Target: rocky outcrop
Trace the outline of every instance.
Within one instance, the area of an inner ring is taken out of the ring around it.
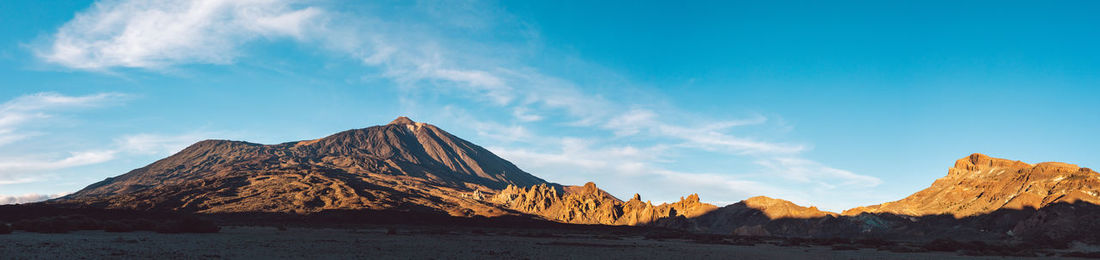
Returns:
[[[753,209],[761,212],[770,219],[775,219],[794,218],[798,219],[817,218],[828,216],[836,216],[836,213],[822,211],[813,206],[809,207],[800,206],[789,201],[762,196],[757,196],[742,201],[737,204],[734,204],[729,207],[741,207]]]
[[[693,218],[714,210],[716,206],[700,202],[697,194],[693,194],[674,203],[663,203],[659,205],[641,201],[640,195],[636,194],[628,201],[622,201],[597,188],[594,183],[589,182],[583,186],[556,187],[544,184],[523,188],[516,186],[509,186],[492,198],[492,202],[509,209],[540,216],[547,219],[565,223],[619,225],[638,225],[655,224],[661,219],[681,217],[686,218]]]
[[[481,147],[454,136],[435,126],[400,117],[389,124],[345,131],[320,139],[271,145],[264,145],[237,141],[207,140],[196,143],[176,154],[125,174],[102,181],[61,199],[58,203],[78,203],[110,208],[172,210],[211,213],[226,212],[313,212],[329,209],[392,209],[434,211],[458,216],[505,214],[503,210],[478,198],[483,196],[482,192],[491,192],[512,185],[528,186],[547,183]]]
[[[1100,175],[1088,168],[1084,168],[1071,164],[1052,162],[1041,163],[1032,165],[1024,162],[995,158],[980,154],[973,154],[967,157],[957,160],[946,176],[937,180],[929,187],[901,200],[871,206],[854,208],[844,212],[845,215],[856,215],[862,213],[887,213],[912,216],[939,215],[945,214],[961,217],[985,214],[1001,209],[1041,208],[1059,202],[1084,202],[1100,204]]]
[[[732,204],[723,207],[693,219],[699,230],[712,233],[733,234],[751,236],[767,236],[774,235],[775,230],[769,230],[768,225],[778,220],[809,221],[826,218],[835,218],[838,214],[819,210],[815,207],[805,207],[797,205],[789,201],[761,196],[757,196]]]

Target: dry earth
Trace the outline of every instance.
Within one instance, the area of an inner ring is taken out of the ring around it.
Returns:
[[[612,236],[583,231],[549,233],[545,230],[461,229],[417,226],[393,228],[396,234],[388,234],[389,228],[330,229],[290,228],[283,231],[270,227],[228,227],[216,234],[162,234],[149,232],[111,233],[99,231],[81,231],[64,234],[44,234],[21,232],[0,236],[0,259],[99,259],[103,258],[148,259],[450,259],[672,259],[955,259],[971,259],[976,258],[947,253],[897,253],[872,249],[838,250],[825,246],[781,246],[765,243],[749,246],[718,244],[703,244],[682,240],[653,240],[634,235]]]

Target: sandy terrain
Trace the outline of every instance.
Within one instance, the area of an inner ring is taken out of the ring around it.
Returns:
[[[439,227],[398,227],[395,234],[387,234],[388,228],[342,229],[325,229],[291,228],[281,231],[271,227],[226,227],[218,234],[162,234],[149,232],[111,233],[100,231],[81,231],[64,234],[44,234],[21,232],[0,236],[0,259],[145,258],[172,259],[275,259],[279,258],[310,259],[478,259],[490,258],[511,259],[748,259],[937,259],[974,258],[945,253],[896,253],[871,249],[835,250],[831,247],[781,246],[766,244],[747,246],[696,243],[682,240],[652,240],[637,236],[610,236],[579,232],[550,234],[539,230],[520,231],[485,229],[471,229],[457,230]]]

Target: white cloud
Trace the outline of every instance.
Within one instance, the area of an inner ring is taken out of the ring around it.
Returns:
[[[7,174],[47,170],[61,169],[99,163],[114,159],[117,152],[112,150],[96,150],[88,151],[74,152],[67,156],[57,159],[14,158],[6,158],[0,161],[0,172]]]
[[[48,120],[76,110],[93,108],[120,103],[129,96],[113,93],[103,93],[80,96],[70,96],[49,92],[43,92],[14,98],[0,105],[0,147],[26,139],[27,137],[46,135],[47,133],[31,130],[37,127],[45,128],[52,126],[53,120]],[[23,152],[17,154],[13,153],[5,153],[6,157],[0,158],[0,184],[12,184],[39,181],[39,177],[43,172],[74,167],[96,164],[111,160],[116,157],[117,152],[109,149],[101,149],[62,153],[52,153],[30,154]],[[10,152],[14,149],[6,149]]]
[[[118,93],[101,93],[83,96],[67,96],[51,92],[43,92],[29,95],[21,96],[7,102],[0,106],[0,113],[8,113],[34,111],[75,108],[83,108],[99,106],[111,102],[116,101],[126,96]]]
[[[513,117],[523,122],[533,122],[542,120],[543,116],[534,113],[525,107],[519,106],[513,109]]]
[[[103,93],[81,96],[68,96],[51,92],[44,92],[17,97],[0,105],[0,146],[14,142],[33,136],[41,134],[36,132],[29,132],[24,130],[28,125],[45,123],[45,119],[54,117],[56,112],[67,110],[93,108],[118,103],[125,99],[126,95],[115,93]]]
[[[192,132],[178,135],[171,135],[146,133],[123,136],[115,140],[116,145],[118,150],[128,153],[152,155],[166,155],[178,152],[190,145],[202,140],[211,139],[217,137],[224,138],[226,137],[216,133],[204,132]]]
[[[633,135],[640,133],[644,129],[650,126],[657,124],[657,114],[649,110],[643,109],[633,109],[627,112],[610,119],[604,126],[604,128],[612,130],[615,134],[620,136]]]
[[[723,132],[733,127],[763,124],[767,121],[766,117],[759,115],[746,119],[711,122],[696,124],[691,124],[681,121],[670,123],[662,120],[660,115],[650,110],[635,108],[609,119],[602,127],[613,132],[616,136],[629,136],[643,133],[661,137],[682,140],[687,145],[709,150],[725,151],[743,154],[794,154],[806,150],[806,146],[758,141],[747,138],[734,136]]]
[[[667,162],[665,155],[677,152],[666,146],[639,147],[629,146],[613,146],[599,145],[596,141],[576,138],[564,138],[559,140],[558,151],[542,152],[533,149],[494,147],[488,148],[493,152],[521,166],[526,170],[556,177],[553,181],[560,181],[567,185],[577,185],[588,181],[601,180],[615,180],[610,182],[596,182],[600,187],[620,197],[638,193],[656,202],[672,202],[690,193],[699,193],[705,200],[722,205],[733,203],[738,199],[759,195],[777,196],[799,202],[807,202],[805,192],[778,187],[759,181],[736,177],[728,173],[704,173],[679,171],[666,168],[658,163]]]
[[[143,134],[127,135],[117,138],[114,144],[106,149],[72,152],[65,156],[56,156],[49,154],[41,154],[0,158],[0,185],[36,182],[42,181],[43,174],[58,170],[97,164],[103,163],[127,156],[140,155],[147,155],[166,156],[177,152],[196,142],[215,136],[221,135],[209,132],[193,132],[177,135],[151,134],[147,133]]]
[[[223,133],[207,132],[190,132],[178,135],[170,135],[146,133],[120,136],[113,144],[107,144],[95,149],[83,149],[61,146],[53,149],[72,149],[68,151],[43,151],[17,142],[32,136],[42,136],[49,139],[57,126],[56,119],[64,118],[77,111],[123,103],[130,95],[114,93],[103,93],[80,96],[72,96],[49,92],[44,92],[16,97],[0,104],[0,146],[5,146],[0,155],[0,185],[7,185],[40,182],[50,175],[61,170],[104,163],[124,156],[141,155],[165,155],[176,152],[190,144],[209,137],[217,136],[224,137]]]
[[[657,131],[666,136],[683,139],[687,141],[687,145],[695,146],[709,150],[727,150],[735,153],[748,154],[758,154],[762,153],[775,154],[792,154],[805,151],[806,147],[802,145],[796,145],[766,142],[759,141],[727,134],[718,131],[701,128],[693,128],[666,124],[662,124],[657,127]]]
[[[31,137],[37,135],[36,133],[15,133],[13,129],[6,129],[0,128],[0,146],[3,146],[9,143],[11,143]]]
[[[28,177],[24,177],[16,179],[1,178],[5,176],[1,175],[0,176],[0,185],[4,185],[17,184],[34,182],[42,180],[40,178]]]
[[[757,164],[765,167],[779,174],[779,176],[792,180],[803,182],[812,182],[827,188],[831,188],[835,185],[846,185],[862,187],[873,187],[881,184],[881,180],[877,178],[870,176],[856,174],[849,171],[832,168],[814,161],[798,158],[784,157],[763,159],[756,162]]]
[[[498,147],[490,148],[493,152],[524,167],[530,167],[556,173],[557,169],[582,169],[586,171],[575,170],[569,173],[581,176],[570,176],[575,181],[589,181],[575,178],[586,175],[587,171],[605,171],[631,175],[641,174],[639,167],[633,167],[638,163],[650,160],[655,158],[657,148],[645,153],[641,152],[635,147],[593,147],[593,141],[576,138],[563,138],[558,140],[559,144],[556,146],[559,150],[555,152],[540,152],[529,149]],[[557,174],[567,174],[558,172]]]
[[[155,68],[184,63],[199,63],[222,64],[231,62],[238,56],[237,49],[242,44],[261,38],[277,38],[281,37],[300,38],[304,37],[310,23],[315,22],[321,11],[314,8],[296,8],[294,1],[264,0],[162,0],[118,1],[97,1],[89,10],[77,14],[75,18],[64,25],[52,36],[52,44],[36,51],[38,55],[49,62],[77,69],[99,70],[114,67]]]
[[[43,181],[47,173],[51,171],[95,164],[106,162],[116,158],[117,152],[112,150],[95,150],[89,151],[73,152],[66,156],[56,158],[46,155],[40,155],[20,157],[10,157],[0,158],[0,185],[6,185],[38,182]]]
[[[508,143],[528,141],[533,138],[533,134],[524,126],[512,124],[508,125],[490,121],[486,121],[480,120],[473,116],[463,109],[450,106],[443,107],[443,114],[447,117],[463,123],[463,126],[475,130],[479,136],[488,138],[496,141]]]
[[[13,195],[12,196],[6,195],[0,195],[0,205],[11,204],[18,204],[36,202],[52,199],[60,197],[67,195],[67,193],[61,193],[57,194],[35,194]]]
[[[648,147],[620,146],[601,144],[597,140],[574,138],[560,138],[552,148],[522,148],[493,146],[490,150],[526,170],[568,185],[576,185],[593,180],[602,188],[618,196],[628,196],[636,192],[656,202],[672,202],[689,193],[699,193],[705,201],[723,206],[748,197],[761,195],[788,200],[804,206],[817,206],[823,209],[837,211],[856,206],[850,202],[826,200],[822,198],[850,196],[855,190],[837,188],[864,188],[878,185],[881,181],[876,178],[829,167],[807,159],[762,157],[756,163],[761,169],[744,168],[714,172],[693,172],[674,169],[676,160],[666,158],[681,152],[678,148],[660,145]],[[550,137],[539,137],[535,139],[553,139]],[[791,180],[797,181],[794,185],[789,185]]]

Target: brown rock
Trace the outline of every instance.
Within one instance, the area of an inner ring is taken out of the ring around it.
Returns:
[[[545,185],[538,185],[526,188],[510,186],[496,195],[492,200],[506,208],[540,216],[547,219],[567,223],[588,224],[625,225],[640,225],[654,223],[659,219],[675,217],[695,217],[718,208],[712,205],[699,202],[698,195],[693,194],[674,203],[655,206],[648,202],[642,202],[638,193],[629,201],[624,202],[597,188],[594,183],[589,182],[582,186],[568,186],[562,187],[563,192],[558,192],[553,186]]]

